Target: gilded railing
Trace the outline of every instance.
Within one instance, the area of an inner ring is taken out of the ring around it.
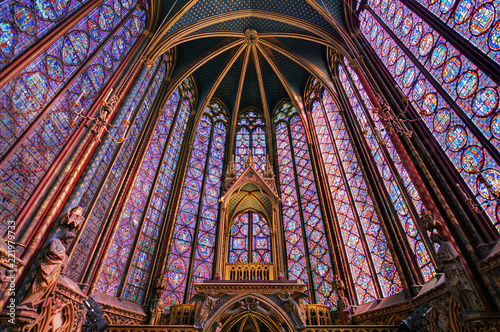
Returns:
[[[274,280],[273,269],[273,263],[227,263],[225,269],[225,279],[228,280]]]
[[[327,325],[333,325],[330,316],[330,307],[326,305],[314,304],[310,304],[306,305],[306,309],[307,325],[318,325],[322,326]]]
[[[358,325],[360,326],[334,326],[308,327],[302,332],[396,332],[397,328],[393,326]],[[193,332],[198,331],[193,328],[189,328],[185,326],[150,326],[145,325],[141,326],[127,325],[111,325],[104,331],[109,332]]]
[[[193,332],[198,331],[193,328],[189,328],[185,326],[165,326],[143,325],[111,325],[106,328],[105,332]]]
[[[170,325],[194,325],[195,305],[191,304],[181,304],[179,305],[174,305],[170,307]]]
[[[347,324],[342,326],[328,326],[308,327],[302,332],[394,332],[398,331],[398,328],[394,326],[374,325],[360,325],[356,326],[352,325],[348,326]]]

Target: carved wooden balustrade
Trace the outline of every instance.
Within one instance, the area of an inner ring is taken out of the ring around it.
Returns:
[[[225,279],[228,280],[274,280],[273,269],[273,263],[227,263],[225,270]]]
[[[195,305],[191,304],[182,304],[178,305],[174,305],[170,307],[170,325],[194,325],[195,309]]]
[[[315,326],[317,325],[321,326],[328,325],[333,325],[330,316],[330,307],[326,305],[314,304],[310,304],[306,305],[306,309],[307,325],[311,325]]]
[[[398,331],[397,327],[393,326],[373,325],[360,325],[356,326],[352,325],[345,325],[343,326],[324,326],[312,327],[308,326],[303,332],[393,332]]]

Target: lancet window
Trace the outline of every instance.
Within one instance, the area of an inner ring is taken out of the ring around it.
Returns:
[[[283,210],[284,236],[286,244],[288,279],[293,280],[298,280],[306,285],[309,302],[329,305],[332,308],[336,307],[337,296],[334,291],[332,285],[333,275],[329,247],[318,196],[307,142],[305,129],[295,107],[288,101],[277,109],[274,121],[277,149],[277,159],[279,167],[279,181]]]
[[[263,115],[258,111],[251,109],[243,113],[239,118],[237,124],[236,144],[235,167],[238,176],[245,170],[244,163],[245,159],[251,152],[254,160],[256,169],[260,171],[263,175],[266,161],[266,146],[265,123]]]
[[[218,102],[209,102],[197,127],[193,146],[184,183],[181,199],[173,229],[172,245],[168,255],[166,269],[167,287],[161,298],[162,304],[168,307],[172,305],[184,303],[193,296],[194,284],[206,279],[211,279],[213,266],[217,224],[219,209],[218,200],[220,196],[222,170],[225,151],[226,135],[228,119],[227,112],[222,104]]]
[[[190,80],[186,80],[170,97],[163,108],[142,163],[140,170],[122,216],[99,281],[98,288],[101,292],[116,296],[120,296],[139,303],[143,300],[146,286],[150,276],[154,256],[158,243],[158,238],[164,222],[164,214],[170,193],[172,182],[189,116],[194,103],[193,88]]]

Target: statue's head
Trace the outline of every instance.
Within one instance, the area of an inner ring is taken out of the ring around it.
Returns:
[[[62,243],[70,243],[76,236],[77,235],[73,232],[66,230],[65,231],[61,237],[59,238]]]
[[[432,233],[430,236],[430,239],[432,242],[440,244],[440,243],[444,242],[444,240],[442,236],[436,233]]]

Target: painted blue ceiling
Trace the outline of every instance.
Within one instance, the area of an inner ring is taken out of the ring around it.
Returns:
[[[262,109],[262,105],[260,93],[258,80],[253,59],[248,63],[248,69],[246,73],[241,100],[240,109],[243,109],[248,106],[255,106]]]
[[[244,53],[234,64],[224,79],[219,86],[214,95],[214,96],[222,99],[230,109],[230,113],[235,107],[236,99],[238,87],[244,55]]]
[[[334,37],[339,37],[334,28],[305,0],[274,1],[270,0],[198,0],[172,27],[162,38],[168,38],[174,31],[196,23],[203,19],[225,13],[232,13],[243,10],[260,10],[284,15],[309,22],[325,30]],[[244,32],[250,29],[255,29],[258,35],[268,32],[285,32],[299,34],[306,39],[313,35],[304,28],[276,21],[271,14],[270,18],[247,17],[218,22],[198,30],[194,30],[189,34],[204,33],[207,37],[177,45],[177,60],[174,76],[204,58],[219,45],[226,43],[228,39],[221,37],[209,37],[211,31]],[[326,47],[313,41],[295,38],[280,38],[275,39],[265,38],[269,42],[282,49],[310,62],[314,69],[329,76],[327,66]],[[305,83],[311,73],[286,56],[276,51],[270,51],[275,63],[295,94],[302,97]],[[200,101],[204,98],[215,82],[229,57],[237,48],[237,46],[201,66],[193,75],[198,86]],[[243,52],[225,76],[213,96],[220,98],[228,105],[230,114],[235,108],[236,100],[244,56]],[[287,91],[265,58],[259,55],[263,81],[268,109],[271,111],[281,99],[289,97]],[[247,68],[239,110],[249,106],[254,106],[263,109],[258,80],[252,55]],[[320,7],[328,9],[334,19],[343,26],[340,0],[315,0]],[[178,0],[168,18],[172,18],[182,8],[188,4],[189,0]],[[171,5],[165,5],[162,9],[164,16],[168,11]],[[316,38],[324,36],[320,34]]]
[[[213,59],[208,62],[194,73],[193,76],[198,87],[199,97],[200,103],[205,98],[211,87],[212,87],[220,73],[221,73],[228,57],[232,56],[231,51],[227,51]]]
[[[328,71],[326,53],[326,47],[320,44],[312,42],[306,40],[287,38],[280,38],[279,41],[309,61],[326,75],[329,76]]]
[[[310,34],[307,30],[288,24],[269,19],[260,18],[256,17],[247,17],[243,18],[234,19],[218,23],[212,25],[196,31],[196,32],[219,31],[235,31],[242,32],[249,28],[255,29],[258,32],[280,31],[285,32],[293,32],[306,34]]]
[[[177,63],[174,71],[174,75],[184,68],[199,57],[200,55],[205,53],[224,40],[225,38],[214,38],[208,38],[200,39],[189,42],[184,43],[178,46],[177,51]],[[194,49],[197,52],[193,52]]]
[[[335,34],[335,32],[331,25],[311,6],[304,0],[271,1],[267,0],[198,0],[172,27],[167,33],[167,35],[181,28],[197,22],[205,18],[221,14],[226,13],[250,9],[268,11],[274,13],[279,13],[307,21],[323,28]],[[331,14],[335,17],[341,18],[340,3],[331,8],[338,7],[339,11]],[[177,4],[169,17],[172,17],[174,13],[178,10],[180,4]],[[343,25],[342,21],[338,22]]]

